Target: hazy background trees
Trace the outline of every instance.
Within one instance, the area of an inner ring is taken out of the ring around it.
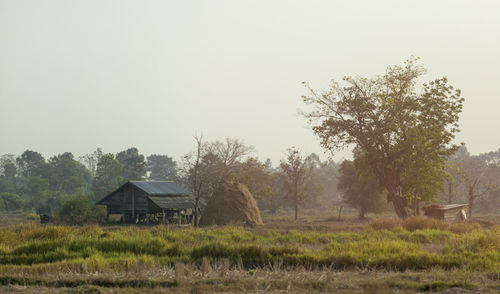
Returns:
[[[309,208],[320,209],[331,209],[335,201],[342,201],[357,209],[360,217],[387,209],[386,194],[377,181],[363,171],[364,157],[338,164],[331,160],[323,160],[316,154],[301,154],[295,149],[287,150],[281,162],[275,165],[268,159],[262,160],[252,155],[254,148],[236,139],[200,141],[197,177],[198,191],[194,187],[194,177],[198,148],[179,160],[180,164],[167,155],[155,154],[146,157],[133,147],[116,154],[106,153],[99,149],[76,160],[69,151],[46,159],[37,151],[27,150],[18,156],[8,154],[0,156],[0,211],[22,210],[53,214],[65,207],[67,219],[72,209],[84,211],[93,207],[95,202],[114,190],[129,179],[125,175],[144,180],[174,180],[184,184],[186,188],[199,194],[200,199],[208,200],[219,182],[226,180],[238,181],[246,185],[254,196],[263,212],[274,213],[281,209],[286,211],[293,218],[297,209],[297,219],[301,209]],[[464,146],[450,156],[444,168],[448,174],[441,183],[436,197],[430,197],[424,186],[420,186],[420,204],[441,203],[469,203],[473,212],[496,212],[500,207],[500,150],[478,155],[471,155]],[[408,194],[419,186],[411,181],[403,190]],[[408,207],[412,207],[414,196],[405,198]],[[118,154],[129,167],[125,172],[125,165],[117,159]],[[296,183],[292,175],[301,175]],[[70,199],[72,204],[65,205]],[[356,169],[356,164],[362,165]]]

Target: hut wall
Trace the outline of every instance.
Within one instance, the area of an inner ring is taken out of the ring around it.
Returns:
[[[144,192],[133,187],[128,187],[123,190],[123,194],[122,211],[125,214],[135,214],[133,215],[142,214],[146,214],[148,211],[148,204],[146,195]]]
[[[460,222],[461,220],[459,214],[462,209],[464,209],[463,207],[459,207],[461,208],[452,209],[445,211],[444,215],[444,219],[448,222],[453,223]]]
[[[429,210],[431,209],[427,210],[426,209],[425,214],[426,216],[435,218],[440,219],[444,219],[444,211],[440,210]]]

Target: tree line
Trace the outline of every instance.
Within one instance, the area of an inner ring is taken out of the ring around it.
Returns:
[[[287,151],[289,156],[283,159],[279,166],[273,166],[269,159],[262,161],[252,155],[254,148],[236,139],[228,139],[206,142],[197,137],[199,143],[193,151],[188,153],[177,161],[167,155],[153,154],[146,157],[133,147],[114,154],[103,152],[99,147],[92,153],[76,158],[70,151],[46,159],[37,151],[27,150],[18,156],[8,154],[0,156],[0,211],[12,211],[17,210],[34,211],[40,214],[57,214],[64,218],[67,210],[77,210],[78,217],[73,214],[65,216],[69,219],[76,218],[89,218],[95,221],[102,219],[105,212],[96,208],[93,204],[129,180],[159,180],[174,181],[180,183],[193,192],[197,199],[210,198],[217,185],[223,181],[238,181],[246,185],[257,200],[261,209],[274,211],[283,207],[308,207],[321,206],[338,196],[336,188],[337,180],[337,165],[332,160],[322,162],[317,155],[299,156],[300,166],[305,172],[299,186],[293,186],[297,179],[290,173],[296,168],[295,161],[290,158],[299,154],[298,149],[292,148]],[[79,219],[71,221],[82,223]],[[292,191],[290,187],[299,187]]]
[[[460,131],[458,122],[464,101],[459,90],[450,85],[446,77],[420,83],[426,71],[417,58],[411,57],[402,65],[389,66],[384,74],[370,78],[345,76],[341,82],[333,81],[329,89],[322,91],[315,90],[305,82],[308,93],[302,100],[311,107],[309,112],[302,113],[321,142],[323,148],[333,153],[340,148],[352,148],[354,159],[338,164],[331,160],[321,161],[316,154],[304,155],[295,147],[288,148],[278,166],[273,166],[269,159],[262,161],[253,156],[254,148],[236,139],[204,141],[202,135],[194,136],[195,148],[177,161],[166,155],[155,154],[145,157],[134,147],[114,154],[104,153],[101,149],[77,159],[69,152],[46,159],[39,153],[27,149],[21,156],[3,155],[0,159],[0,210],[33,209],[40,213],[48,213],[64,205],[69,199],[76,203],[93,202],[103,197],[125,182],[132,179],[177,181],[193,192],[198,207],[200,198],[210,198],[213,192],[222,181],[238,181],[246,185],[257,200],[260,208],[274,212],[281,207],[292,207],[297,220],[300,207],[317,205],[323,207],[335,199],[344,201],[357,209],[361,218],[368,212],[378,212],[391,203],[396,214],[403,218],[412,214],[419,215],[422,203],[428,204],[435,201],[442,203],[468,202],[470,215],[474,208],[491,209],[498,208],[500,193],[498,186],[500,175],[500,151],[471,156],[463,144],[454,143],[455,134]],[[195,224],[199,216],[195,214]]]

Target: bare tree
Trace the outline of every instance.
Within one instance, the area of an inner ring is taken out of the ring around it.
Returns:
[[[183,166],[184,178],[188,181],[188,185],[192,186],[195,200],[194,224],[197,225],[199,220],[199,205],[201,197],[210,198],[214,191],[221,182],[228,179],[241,160],[247,155],[253,151],[253,147],[245,145],[240,141],[236,139],[226,139],[225,141],[203,142],[202,135],[199,136],[195,135],[194,138],[196,142],[196,150],[183,157]]]
[[[469,217],[472,217],[472,210],[476,200],[497,187],[497,180],[495,174],[499,167],[493,164],[490,164],[480,156],[472,156],[467,152],[456,158],[456,164],[459,169],[459,178],[461,182],[466,190],[469,207]]]
[[[284,187],[287,192],[289,198],[292,202],[295,210],[295,215],[294,219],[297,220],[298,218],[298,207],[301,202],[308,196],[306,192],[306,183],[311,174],[311,165],[308,165],[306,161],[295,147],[292,147],[287,150],[287,156],[285,160],[281,160],[280,167],[285,175],[285,187]]]

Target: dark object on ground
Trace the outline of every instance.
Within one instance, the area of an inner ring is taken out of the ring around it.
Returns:
[[[217,225],[240,224],[251,226],[259,225],[263,224],[257,203],[247,188],[247,187],[240,183],[236,182],[224,182],[216,189],[213,195],[208,202],[204,210],[199,224],[203,226],[210,225]]]
[[[40,214],[40,220],[41,224],[44,224],[48,223],[52,221],[52,217],[50,215],[46,214]]]
[[[433,204],[422,208],[424,211],[426,216],[435,218],[445,220],[450,223],[462,222],[467,220],[468,218],[465,210],[468,206],[468,204],[457,204],[443,205]]]

